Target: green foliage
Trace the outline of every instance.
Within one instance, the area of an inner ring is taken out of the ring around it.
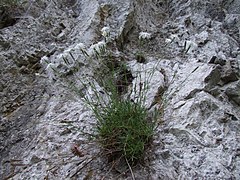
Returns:
[[[129,100],[121,100],[113,99],[110,105],[105,108],[98,119],[98,124],[97,128],[99,140],[101,144],[105,151],[110,153],[110,159],[116,159],[122,157],[126,158],[128,161],[133,163],[139,160],[143,157],[144,151],[150,140],[153,134],[154,127],[153,123],[147,121],[148,114],[145,108],[139,104],[134,103]]]

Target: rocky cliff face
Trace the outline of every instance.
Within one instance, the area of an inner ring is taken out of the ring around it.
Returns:
[[[162,107],[163,113],[158,125],[152,146],[147,153],[144,165],[133,166],[133,173],[136,179],[240,179],[240,81],[239,77],[240,59],[240,1],[236,0],[229,1],[215,0],[202,1],[198,0],[132,0],[94,0],[90,1],[84,0],[58,1],[42,0],[40,1],[31,1],[23,6],[17,18],[10,17],[15,21],[3,23],[6,18],[6,13],[2,13],[0,28],[0,57],[1,61],[0,94],[0,142],[1,178],[27,179],[129,179],[133,176],[123,167],[116,167],[112,169],[104,157],[99,156],[100,149],[97,143],[89,140],[87,134],[94,133],[94,126],[96,121],[88,107],[74,92],[69,90],[68,84],[61,80],[49,67],[54,66],[69,79],[77,82],[81,90],[78,78],[94,75],[98,62],[87,61],[79,47],[83,47],[90,53],[91,46],[105,40],[101,33],[102,27],[109,27],[111,48],[116,58],[125,61],[133,76],[141,70],[142,76],[149,74],[148,69],[154,67],[154,73],[150,72],[152,77],[149,82],[146,105],[151,110],[156,107]],[[69,54],[79,60],[77,76],[73,76],[70,70],[78,65],[73,63],[64,64],[64,56],[71,58]],[[151,34],[150,40],[139,46],[139,32],[147,32]],[[83,153],[84,157],[79,157],[73,154],[71,149],[74,145]],[[138,84],[141,79],[134,78],[132,84]],[[139,53],[143,54],[140,58],[135,55]]]

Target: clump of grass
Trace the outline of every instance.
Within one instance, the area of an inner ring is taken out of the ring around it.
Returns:
[[[110,159],[117,159],[123,157],[129,162],[134,163],[141,159],[145,151],[146,147],[149,143],[153,134],[154,128],[153,123],[147,121],[148,115],[147,110],[142,106],[129,100],[118,100],[114,99],[109,106],[104,109],[102,114],[98,119],[98,124],[97,128],[99,141],[104,150],[109,154]]]

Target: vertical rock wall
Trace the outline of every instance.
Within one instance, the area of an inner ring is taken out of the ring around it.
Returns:
[[[136,179],[240,179],[240,161],[239,133],[240,125],[240,82],[239,78],[240,56],[239,26],[240,22],[239,1],[187,0],[140,0],[130,1],[98,0],[51,1],[43,0],[26,3],[25,12],[15,25],[6,27],[0,30],[0,48],[1,70],[0,87],[1,91],[0,138],[0,151],[1,155],[0,178],[25,179],[102,179],[131,179],[131,172],[122,173],[127,169],[118,167],[111,170],[105,158],[99,156],[100,149],[98,144],[89,140],[87,135],[94,133],[96,121],[88,107],[75,92],[70,91],[67,83],[55,76],[49,65],[57,68],[67,76],[68,80],[74,80],[79,83],[86,75],[95,75],[94,69],[101,63],[95,60],[90,62],[83,56],[79,46],[84,47],[89,52],[90,48],[105,40],[101,33],[101,29],[106,26],[110,28],[110,37],[111,47],[114,57],[125,61],[134,77],[141,70],[142,76],[151,74],[147,96],[146,106],[151,110],[158,107],[163,108],[163,115],[159,120],[159,124],[151,147],[147,152],[144,165],[133,167],[133,172]],[[63,57],[70,57],[69,52],[81,63],[75,76],[71,75],[70,70],[78,65],[71,63],[66,66]],[[146,32],[151,33],[151,39],[139,44],[139,32]],[[85,156],[79,157],[72,153],[72,147],[77,147]],[[139,61],[136,55],[140,52],[144,57],[144,61]],[[132,84],[139,84],[141,80],[134,78]],[[154,74],[148,69],[155,68]]]

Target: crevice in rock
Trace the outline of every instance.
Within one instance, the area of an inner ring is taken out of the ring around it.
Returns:
[[[17,23],[17,18],[12,17],[14,16],[5,8],[3,7],[1,8],[0,9],[0,29],[6,28],[7,27],[12,26]]]

